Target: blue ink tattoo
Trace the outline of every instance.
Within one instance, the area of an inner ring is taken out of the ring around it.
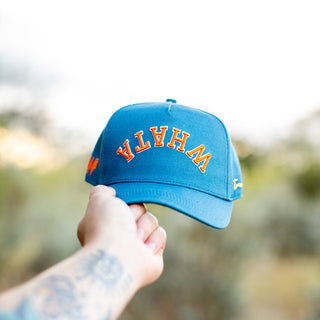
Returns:
[[[21,301],[17,308],[13,312],[1,313],[0,314],[0,320],[36,320],[35,315],[31,306],[28,300],[26,299],[25,299]]]
[[[34,320],[39,319],[44,320],[62,319],[75,320],[88,319],[83,314],[83,306],[85,306],[87,295],[87,291],[79,292],[74,281],[68,277],[61,275],[52,275],[40,281],[39,284],[28,298],[22,299],[19,304],[14,310],[4,313],[0,311],[0,320]],[[79,281],[83,280],[88,281],[88,284],[101,286],[106,293],[110,293],[113,296],[127,290],[132,280],[130,275],[125,273],[122,265],[119,259],[114,255],[99,250],[79,260],[79,266],[78,275],[76,275],[74,280]],[[104,319],[111,320],[112,309],[108,308],[108,313],[104,315]],[[106,306],[104,305],[104,311]]]
[[[77,300],[75,294],[75,287],[72,281],[68,278],[64,276],[55,275],[47,278],[42,281],[39,287],[37,287],[34,293],[34,296],[40,299],[34,299],[33,306],[38,312],[40,319],[54,319],[62,314],[69,319],[81,319],[81,306]]]
[[[89,256],[85,261],[81,262],[81,269],[82,269],[79,273],[77,278],[80,280],[89,276],[92,282],[98,282],[104,285],[107,289],[112,289],[118,284],[121,279],[123,275],[123,269],[122,265],[117,257],[113,255],[106,253],[102,250],[98,250],[97,252]]]

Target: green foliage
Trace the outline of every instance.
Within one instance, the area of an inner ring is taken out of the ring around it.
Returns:
[[[294,176],[293,177],[293,182],[298,191],[302,196],[313,199],[319,199],[320,197],[320,162],[312,162],[314,163],[307,164],[305,168],[300,172]]]
[[[0,170],[0,188],[1,192],[0,201],[1,214],[0,219],[0,272],[5,280],[2,284],[2,289],[18,283],[27,278],[32,274],[35,274],[64,258],[78,247],[76,236],[76,228],[78,223],[85,211],[89,188],[83,183],[84,159],[76,159],[68,164],[65,168],[42,175],[38,175],[31,170],[22,170],[12,167],[7,167]]]

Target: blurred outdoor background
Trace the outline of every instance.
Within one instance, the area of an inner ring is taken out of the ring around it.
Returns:
[[[79,247],[76,235],[77,224],[84,214],[91,186],[83,181],[89,156],[100,133],[111,115],[117,109],[130,103],[176,99],[179,103],[199,108],[215,114],[225,123],[231,134],[241,162],[244,184],[244,198],[235,202],[230,225],[224,230],[214,230],[172,210],[149,204],[149,209],[158,217],[168,234],[164,273],[159,281],[138,293],[122,316],[121,320],[146,319],[204,320],[209,319],[236,320],[320,320],[320,128],[320,7],[317,1],[269,1],[265,3],[254,1],[226,1],[219,3],[212,1],[163,1],[161,5],[152,1],[127,1],[111,4],[107,1],[40,1],[34,0],[26,2],[13,0],[0,4],[0,292],[24,281],[76,251]]]

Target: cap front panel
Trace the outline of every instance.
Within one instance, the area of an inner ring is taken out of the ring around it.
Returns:
[[[170,103],[151,103],[125,107],[116,112],[110,120],[105,130],[100,155],[102,160],[100,174],[100,183],[107,184],[138,181],[164,183],[192,188],[223,198],[228,198],[228,136],[224,127],[218,119],[208,114],[198,110]]]

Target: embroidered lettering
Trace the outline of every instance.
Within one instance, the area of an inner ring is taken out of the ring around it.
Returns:
[[[150,130],[152,132],[154,139],[155,143],[154,146],[157,147],[163,147],[164,145],[164,140],[165,134],[168,128],[168,126],[162,126],[160,127],[161,131],[159,132],[157,132],[157,127],[151,127]]]
[[[87,168],[87,175],[89,172],[90,176],[95,169],[96,169],[99,162],[99,159],[97,158],[95,159],[94,157],[90,156]]]
[[[128,163],[129,162],[134,158],[133,152],[132,154],[129,143],[129,142],[128,138],[123,144],[125,147],[124,149],[121,147],[118,148],[117,153],[118,154],[119,154],[125,157]]]
[[[202,156],[203,153],[205,149],[204,145],[200,145],[194,149],[187,152],[186,153],[189,158],[193,158],[192,157],[196,152],[196,157],[192,160],[198,167],[201,170],[199,171],[205,172],[206,167],[211,157],[211,155],[212,154],[208,153]],[[201,167],[199,165],[203,160],[204,162]]]
[[[189,151],[185,152],[185,147],[187,140],[190,136],[190,134],[177,128],[173,128],[172,131],[173,131],[170,142],[166,146],[170,148],[175,149],[187,155],[199,169],[203,174],[206,170],[207,166],[212,156],[210,153],[204,154],[205,150],[205,146],[201,145]],[[160,126],[160,131],[157,126],[149,128],[153,136],[154,140],[154,147],[164,147],[164,140],[166,133],[168,129],[168,126]],[[141,130],[134,134],[138,141],[138,145],[134,149],[137,154],[141,152],[151,148],[151,144],[150,141],[144,141],[143,136],[144,132],[145,131]],[[117,154],[124,156],[129,163],[135,156],[131,150],[129,143],[129,138],[123,143],[123,147],[121,146],[117,149]],[[92,160],[90,166],[94,170],[98,163],[96,163]],[[237,184],[234,180],[235,188],[243,185],[240,183]]]
[[[180,144],[180,146],[176,149],[179,151],[184,152],[185,150],[184,148],[187,138],[191,135],[183,131],[182,133],[183,137],[184,138],[178,138],[177,135],[182,131],[176,128],[173,128],[173,134],[170,143],[167,144],[168,147],[175,149],[175,141],[179,142]]]
[[[234,190],[236,190],[238,188],[243,188],[243,183],[242,182],[238,182],[237,183],[238,179],[235,179],[233,180],[234,184]]]
[[[135,149],[137,153],[138,153],[150,148],[151,146],[149,141],[146,141],[145,145],[142,137],[143,133],[142,129],[141,131],[140,131],[133,135],[137,138],[138,138],[139,143],[140,147],[137,146]]]

